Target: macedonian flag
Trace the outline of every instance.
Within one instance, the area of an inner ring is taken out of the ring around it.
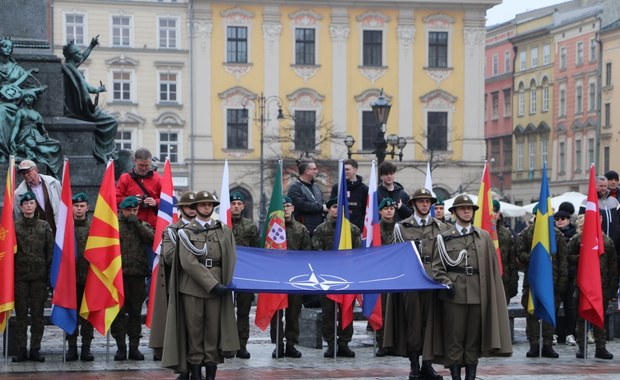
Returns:
[[[114,168],[113,161],[109,160],[97,200],[92,223],[87,240],[84,256],[90,263],[80,312],[80,316],[88,320],[102,335],[106,335],[112,323],[124,303],[124,296],[118,220],[115,188],[114,181]]]
[[[14,307],[14,257],[17,249],[16,242],[13,205],[15,172],[14,165],[14,160],[11,156],[7,173],[2,214],[2,219],[0,222],[0,332],[5,332],[6,323],[10,316]]]

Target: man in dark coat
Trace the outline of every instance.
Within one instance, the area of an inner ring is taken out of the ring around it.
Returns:
[[[514,241],[513,236],[509,229],[503,225],[503,217],[500,210],[500,202],[497,200],[493,200],[494,219],[498,236],[498,241],[500,250],[503,272],[502,277],[507,305],[510,303],[510,299],[518,294],[518,280],[519,282],[518,268],[514,248]]]
[[[299,176],[297,180],[289,187],[287,195],[292,199],[295,209],[294,218],[306,226],[312,237],[316,227],[323,222],[325,213],[327,213],[327,209],[323,202],[323,195],[321,190],[318,186],[315,181],[318,172],[316,164],[312,159],[302,159],[297,162]]]
[[[363,183],[361,176],[357,175],[358,167],[357,161],[352,159],[347,159],[344,162],[349,210],[349,220],[359,228],[363,230],[368,194],[368,186]],[[330,198],[335,198],[338,194],[338,185],[336,182],[332,188]]]
[[[396,221],[404,220],[413,214],[413,210],[410,208],[409,203],[410,198],[409,196],[401,184],[395,181],[395,174],[398,168],[394,164],[388,161],[385,161],[378,166],[378,171],[381,182],[377,188],[378,202],[380,202],[385,198],[390,198],[396,201]]]

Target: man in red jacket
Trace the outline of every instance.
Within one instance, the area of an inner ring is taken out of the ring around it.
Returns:
[[[157,216],[160,199],[161,185],[161,178],[158,173],[154,171],[151,165],[152,156],[149,150],[145,148],[138,148],[134,155],[134,168],[128,172],[121,175],[116,186],[116,192],[117,204],[119,204],[128,196],[136,196],[140,201],[138,217],[141,221],[148,222],[154,229],[156,225]]]

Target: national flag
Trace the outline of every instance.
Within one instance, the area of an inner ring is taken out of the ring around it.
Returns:
[[[230,227],[232,226],[232,218],[230,201],[229,184],[229,173],[228,162],[229,161],[225,160],[220,194],[219,217],[220,221]]]
[[[342,159],[339,164],[339,181],[337,203],[338,208],[337,215],[336,227],[333,245],[333,250],[348,250],[352,249],[352,243],[351,224],[348,218],[349,214],[348,201],[348,196],[344,164]],[[353,320],[353,306],[356,296],[355,294],[331,294],[326,297],[341,305],[341,323],[344,330]]]
[[[75,236],[72,196],[69,165],[69,161],[65,159],[62,178],[61,200],[58,210],[58,218],[50,277],[51,285],[53,289],[52,302],[51,321],[68,334],[73,334],[77,326],[77,312],[76,267],[77,247]]]
[[[114,168],[113,161],[109,160],[100,189],[94,212],[93,219],[87,240],[84,256],[90,263],[80,312],[81,317],[88,320],[102,335],[106,335],[113,321],[119,312],[124,302],[124,293],[122,271],[122,262],[120,248],[118,215],[114,182]]]
[[[367,203],[365,214],[363,235],[362,236],[362,245],[367,248],[373,246],[381,246],[380,218],[378,210],[377,178],[376,173],[376,162],[372,160]],[[382,323],[381,294],[374,294],[370,293],[363,296],[362,309],[362,313],[369,321],[370,326],[376,331],[382,327]]]
[[[145,323],[147,327],[151,327],[152,316],[154,304],[151,300],[155,300],[155,296],[159,264],[162,238],[164,231],[171,223],[175,223],[178,218],[176,210],[176,202],[174,196],[174,190],[170,162],[166,156],[160,196],[160,200],[152,249],[155,254],[152,266],[152,270],[149,293],[149,301],[147,304],[147,313]]]
[[[541,187],[538,206],[535,223],[528,272],[528,278],[530,286],[528,305],[527,311],[531,314],[555,326],[555,312],[553,282],[552,259],[552,255],[556,253],[556,240],[554,228],[553,212],[549,193],[546,162],[543,166]]]
[[[6,327],[6,323],[10,317],[14,308],[14,257],[17,250],[14,217],[14,198],[15,164],[14,157],[10,156],[7,172],[3,202],[2,220],[0,220],[0,320],[0,332],[4,332]]]
[[[428,161],[427,163],[426,173],[425,180],[425,188],[430,191],[433,197],[436,197],[434,192],[433,190],[433,186],[432,182],[431,173],[430,163]],[[430,212],[431,217],[435,217],[435,209],[434,205],[431,205]]]
[[[500,271],[500,275],[503,275],[503,270],[497,230],[497,224],[493,221],[494,217],[492,193],[491,192],[491,184],[488,163],[485,162],[481,184],[477,200],[477,204],[479,208],[474,217],[474,226],[482,229],[486,231],[491,235],[497,256]]]
[[[276,170],[276,175],[268,211],[268,220],[261,234],[261,246],[267,249],[282,250],[287,250],[285,222],[283,206],[282,175],[282,162],[279,160]],[[273,316],[277,311],[288,307],[288,296],[285,294],[269,293],[259,293],[258,296],[255,323],[263,332],[268,327]]]
[[[591,165],[588,195],[579,256],[577,278],[577,286],[580,292],[578,312],[580,317],[598,327],[604,330],[604,314],[603,305],[602,282],[600,268],[600,255],[604,254],[604,243],[603,239],[599,213],[598,195],[596,187],[595,177],[596,177],[594,165]]]

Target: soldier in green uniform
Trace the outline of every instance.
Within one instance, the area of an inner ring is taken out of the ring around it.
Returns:
[[[507,304],[510,304],[510,299],[518,294],[518,282],[519,278],[517,262],[515,256],[515,246],[513,236],[510,230],[503,225],[503,217],[500,211],[500,202],[497,200],[493,200],[494,221],[495,220],[499,246],[501,255],[503,273],[502,276],[502,280]]]
[[[15,223],[15,229],[17,248],[14,261],[14,278],[15,334],[18,350],[17,354],[12,360],[18,362],[29,360],[42,363],[45,359],[39,354],[44,328],[44,308],[48,293],[50,271],[53,253],[54,239],[50,225],[36,216],[37,204],[36,197],[33,192],[27,191],[19,199],[19,205],[22,215]],[[27,338],[28,314],[30,314],[31,325],[30,334],[30,353],[27,352]]]
[[[76,290],[77,300],[77,310],[80,310],[89,266],[89,262],[84,257],[84,252],[91,224],[87,216],[89,205],[89,199],[86,193],[79,193],[73,196],[72,201],[77,256],[76,261],[76,274],[77,286]],[[80,360],[85,361],[93,361],[94,357],[90,350],[91,343],[94,337],[92,324],[88,320],[78,316],[78,325],[82,340],[82,344]],[[78,327],[73,334],[67,336],[68,346],[68,350],[66,354],[66,361],[74,361],[78,359],[77,341],[78,335]]]
[[[119,232],[125,301],[120,311],[111,325],[111,333],[117,344],[117,351],[114,357],[114,361],[122,361],[128,358],[132,360],[144,360],[144,356],[139,349],[139,344],[142,326],[141,315],[142,306],[146,298],[146,276],[151,272],[143,246],[153,244],[154,232],[149,223],[140,221],[137,216],[140,202],[136,196],[128,196],[120,203],[119,224]],[[127,334],[129,338],[129,352],[127,354],[126,339]]]
[[[237,246],[259,247],[259,236],[258,229],[252,221],[243,217],[244,203],[244,196],[239,192],[233,192],[230,197],[232,223],[231,227]],[[237,311],[237,326],[239,337],[240,348],[237,353],[237,357],[243,359],[250,359],[250,354],[247,350],[247,342],[249,338],[249,316],[252,304],[255,298],[253,293],[239,292],[235,292]]]
[[[270,333],[272,343],[276,343],[276,331],[279,331],[278,338],[277,353],[275,349],[272,353],[273,358],[279,358],[284,356],[294,358],[300,358],[303,354],[295,348],[300,334],[299,324],[303,299],[302,295],[296,294],[288,294],[288,306],[284,313],[285,322],[285,329],[282,322],[282,313],[279,309],[271,320]],[[294,206],[290,197],[284,195],[283,202],[286,234],[287,250],[312,250],[312,242],[307,228],[293,218]],[[286,350],[282,339],[286,337]]]
[[[236,260],[235,238],[230,228],[221,222],[212,219],[213,210],[219,203],[213,195],[206,191],[198,191],[191,206],[196,210],[196,216],[189,224],[178,230],[178,255],[174,256],[170,282],[170,293],[162,365],[183,373],[188,363],[192,380],[201,380],[201,366],[206,365],[206,380],[215,379],[218,363],[223,363],[226,356],[240,349],[235,319],[233,299],[227,287],[231,282]]]
[[[526,332],[528,340],[530,344],[530,349],[526,354],[527,357],[538,357],[542,354],[543,357],[554,358],[558,358],[559,354],[552,348],[554,327],[550,324],[541,320],[542,326],[543,344],[541,354],[539,342],[540,338],[539,319],[528,313],[526,320]],[[558,228],[554,226],[557,250],[556,254],[551,255],[552,261],[554,296],[556,313],[558,312],[560,300],[560,296],[564,291],[567,284],[568,278],[567,245],[561,232]],[[527,311],[529,292],[528,269],[536,220],[519,234],[516,240],[516,255],[519,265],[525,268],[521,303]],[[534,214],[538,211],[535,207]]]
[[[338,322],[337,340],[337,352],[334,352],[334,342],[336,338],[334,335],[334,322],[336,310],[336,303],[325,296],[320,296],[323,317],[322,328],[323,339],[327,342],[327,349],[324,353],[324,357],[335,357],[335,355],[343,357],[355,357],[355,353],[348,346],[353,334],[353,327],[350,323],[344,330]],[[328,214],[325,221],[317,226],[312,237],[312,245],[314,250],[332,250],[336,231],[336,226],[338,209],[337,198],[332,198],[327,202]],[[352,248],[361,248],[361,233],[358,227],[351,223]],[[338,321],[343,320],[339,312]]]
[[[430,315],[428,321],[432,334],[427,334],[424,344],[424,358],[442,363],[449,368],[453,380],[461,380],[461,368],[465,366],[466,380],[475,380],[479,357],[491,355],[510,355],[512,351],[509,322],[497,256],[492,239],[489,233],[472,225],[474,213],[478,208],[467,194],[458,195],[449,211],[456,217],[455,224],[443,231],[436,237],[433,249],[432,272],[435,280],[448,286],[446,290],[438,293],[436,309]]]
[[[441,379],[432,366],[431,362],[423,360],[420,367],[420,357],[422,353],[428,315],[435,301],[436,296],[434,291],[419,291],[415,292],[396,293],[390,294],[386,305],[386,320],[384,344],[392,353],[408,357],[411,365],[409,379]],[[430,190],[425,188],[419,188],[414,193],[409,202],[409,206],[414,209],[414,213],[408,218],[396,224],[394,231],[395,242],[414,241],[426,272],[431,276],[431,266],[433,254],[433,242],[437,234],[447,229],[447,225],[430,216],[431,207],[436,201]]]
[[[445,218],[445,204],[443,200],[438,198],[437,202],[434,205],[435,215],[435,219],[436,219],[444,223],[451,223],[451,221]]]

